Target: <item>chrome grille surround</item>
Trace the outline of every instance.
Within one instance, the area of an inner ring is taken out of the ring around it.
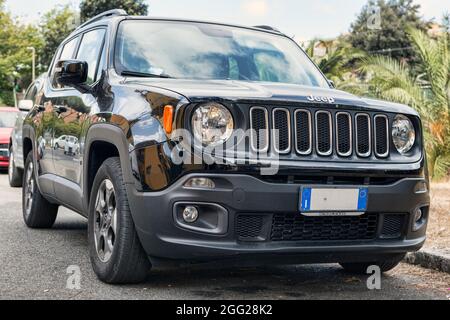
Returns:
[[[275,151],[280,154],[287,154],[291,152],[291,146],[292,142],[291,135],[292,137],[291,123],[291,119],[289,110],[284,108],[275,108],[272,112],[272,116],[273,122],[272,120],[273,138],[273,146]],[[279,134],[277,138],[276,132],[277,128],[277,113],[285,113],[286,117],[286,121],[285,125],[287,130],[286,136],[283,134],[282,130],[278,129]],[[287,139],[287,147],[283,149],[280,148],[280,145],[283,139]]]
[[[371,124],[371,120],[369,115],[364,113],[358,113],[355,117],[355,125],[356,147],[356,152],[359,157],[366,158],[370,157],[372,153],[372,141]],[[362,120],[360,119],[365,118],[367,122],[367,133],[366,131],[367,137],[361,135],[364,134],[361,132],[363,128],[359,128]],[[361,152],[361,148],[363,141],[360,140],[368,140],[366,141],[365,141],[367,145],[367,151],[363,150]],[[363,138],[368,138],[366,139]]]
[[[266,108],[262,107],[252,107],[250,110],[250,116],[251,134],[250,132],[251,147],[254,152],[267,152],[269,148],[270,141],[269,132],[269,121],[268,112]],[[254,124],[255,116],[254,111],[263,111],[264,115],[264,122],[265,128],[254,128]],[[265,142],[262,147],[261,145],[260,139],[265,138]],[[260,130],[264,130],[264,136],[262,137]]]
[[[315,116],[315,129],[316,150],[317,154],[321,156],[328,156],[332,155],[333,151],[333,125],[332,116],[330,112],[329,111],[325,111],[319,110],[321,111],[316,111]],[[318,123],[320,119],[318,118],[323,114],[327,115],[329,128],[322,128]],[[328,144],[325,140],[326,136],[321,135],[318,130],[324,130],[328,132],[329,132],[328,139],[329,148],[326,149],[328,150],[321,150],[321,143]],[[319,140],[322,139],[324,140]]]
[[[313,147],[313,129],[311,112],[309,110],[303,109],[298,109],[294,112],[295,124],[295,141],[296,143],[295,148],[297,153],[304,156],[309,155],[312,153]],[[299,120],[298,115],[300,114],[306,114],[308,119],[307,118],[308,126],[307,131],[309,136],[306,139],[308,144],[308,148],[304,148],[307,150],[300,150],[299,143],[300,145],[300,139]]]
[[[387,116],[385,115],[378,114],[374,116],[374,147],[375,155],[380,158],[385,158],[389,156],[390,150],[390,145],[389,120]],[[378,128],[377,121],[379,119],[383,119],[385,120],[386,130],[385,135],[386,133],[386,140],[384,141],[386,150],[386,152],[382,153],[379,152],[378,149],[380,145],[381,141],[378,141],[378,134],[381,132],[378,132]]]
[[[397,154],[392,154],[390,127],[392,115],[378,111],[364,111],[340,108],[321,108],[301,105],[297,107],[283,106],[250,106],[250,114],[251,144],[249,148],[254,151],[278,154],[290,160],[306,158],[311,159],[330,157],[334,160],[352,161],[358,159],[364,159],[364,161],[372,161],[378,159],[387,160],[393,157],[397,162],[399,158]],[[255,129],[259,128],[271,130],[280,129],[281,140],[277,142],[275,133],[266,132],[258,140]]]
[[[336,123],[336,149],[339,156],[346,157],[351,156],[353,153],[353,132],[351,115],[349,113],[345,112],[338,112],[335,117]],[[344,151],[340,150],[340,139],[342,139],[340,132],[340,128],[339,117],[341,117],[343,116],[347,117],[349,130],[348,131],[348,140],[349,140],[348,144],[349,146],[348,151]]]

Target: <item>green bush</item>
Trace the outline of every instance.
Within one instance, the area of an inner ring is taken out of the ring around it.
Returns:
[[[14,106],[14,95],[12,90],[10,91],[0,91],[0,105],[13,106]]]

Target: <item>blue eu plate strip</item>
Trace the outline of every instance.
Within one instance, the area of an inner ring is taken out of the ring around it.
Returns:
[[[359,191],[358,207],[358,211],[365,211],[367,210],[368,196],[368,188],[360,188]]]
[[[303,188],[302,191],[302,198],[301,207],[301,211],[305,212],[306,211],[310,211],[311,205],[311,200],[312,188]]]

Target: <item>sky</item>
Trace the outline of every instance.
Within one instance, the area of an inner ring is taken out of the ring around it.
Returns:
[[[270,25],[280,30],[290,36],[295,36],[296,41],[305,41],[315,38],[332,38],[348,31],[351,24],[367,0],[220,0],[147,0],[149,7],[149,15],[161,17],[187,18],[231,23],[248,26],[259,25]],[[78,8],[79,0],[7,0],[6,5],[10,12],[24,22],[38,23],[42,14],[58,6],[68,4]],[[450,0],[413,0],[422,6],[421,15],[428,20],[434,18],[439,23],[445,12],[450,12]]]

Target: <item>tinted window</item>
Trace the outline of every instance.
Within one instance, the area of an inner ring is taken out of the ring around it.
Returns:
[[[105,29],[97,29],[84,34],[81,42],[77,57],[77,60],[86,61],[88,64],[88,78],[87,83],[92,84],[96,79],[96,73],[101,50],[105,33]]]

